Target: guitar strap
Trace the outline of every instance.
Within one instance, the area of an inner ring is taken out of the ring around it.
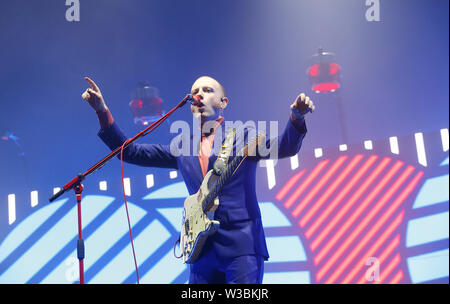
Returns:
[[[236,133],[236,129],[234,128],[232,129],[228,129],[224,140],[222,143],[221,150],[213,166],[214,170],[214,173],[219,176],[221,175],[226,168],[228,161],[230,155],[233,148],[233,144],[235,139]]]

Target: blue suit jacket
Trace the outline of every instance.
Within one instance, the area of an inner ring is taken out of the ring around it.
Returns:
[[[256,170],[259,159],[266,158],[258,155],[246,159],[224,187],[219,197],[219,206],[215,213],[215,217],[220,223],[218,231],[208,239],[203,252],[213,249],[218,257],[224,259],[253,254],[261,255],[267,260],[269,256],[267,249],[260,212],[257,200],[255,185]],[[199,160],[197,155],[182,155],[175,157],[170,150],[170,145],[133,143],[123,150],[123,161],[143,166],[178,169],[183,177],[190,195],[195,194],[201,185],[203,178]],[[290,118],[283,133],[280,137],[271,140],[272,146],[278,148],[278,158],[282,158],[292,156],[298,153],[307,130],[304,120],[298,120],[292,121]],[[112,150],[122,145],[127,138],[115,123],[106,129],[101,129],[98,135]],[[208,171],[212,169],[217,156],[212,153],[209,162]],[[249,132],[245,128],[243,140],[247,141]],[[239,138],[234,144],[234,148],[242,146]],[[235,150],[229,160],[230,163],[236,154]],[[225,128],[220,129],[224,138]],[[191,148],[193,143],[191,138]]]

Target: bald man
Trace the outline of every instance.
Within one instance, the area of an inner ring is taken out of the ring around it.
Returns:
[[[269,259],[261,217],[256,195],[255,182],[257,164],[263,157],[257,154],[255,157],[247,158],[226,184],[219,195],[219,206],[214,215],[214,219],[220,222],[218,230],[208,238],[198,259],[190,265],[189,284],[222,283],[257,284],[263,283],[264,261]],[[192,84],[191,94],[198,96],[199,103],[191,106],[191,112],[200,125],[202,136],[197,144],[200,148],[197,155],[182,155],[174,156],[169,145],[132,143],[124,150],[123,161],[143,166],[178,169],[183,177],[190,195],[197,193],[206,173],[212,169],[217,156],[213,153],[212,148],[216,132],[222,132],[221,138],[225,138],[225,128],[220,128],[224,122],[224,112],[229,102],[223,86],[211,76],[201,76]],[[302,92],[290,106],[291,113],[283,134],[277,138],[278,158],[290,157],[297,154],[307,131],[304,116],[315,108],[314,103]],[[122,145],[127,138],[115,122],[103,98],[100,90],[93,80],[87,77],[85,79],[91,86],[81,95],[97,113],[101,129],[99,133],[100,138],[113,150]],[[249,140],[247,130],[243,130],[245,143]],[[229,162],[235,157],[231,154]],[[236,149],[237,141],[232,148]]]

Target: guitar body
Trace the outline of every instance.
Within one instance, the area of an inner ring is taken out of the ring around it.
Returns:
[[[183,217],[181,230],[180,241],[181,256],[184,263],[192,264],[199,258],[202,249],[208,237],[217,231],[220,223],[214,219],[214,213],[219,205],[218,195],[224,186],[246,158],[251,153],[250,155],[256,155],[256,147],[264,142],[265,138],[265,134],[259,134],[249,141],[238,155],[224,168],[218,168],[218,175],[214,174],[214,169],[207,172],[197,193],[188,197],[184,203]],[[231,133],[231,142],[228,146],[232,145],[234,135]],[[227,146],[223,144],[222,147]]]
[[[214,220],[214,213],[219,205],[219,199],[216,197],[210,205],[205,208],[204,203],[205,197],[210,191],[212,185],[217,178],[217,176],[213,174],[213,170],[210,170],[206,175],[197,193],[186,198],[184,205],[183,218],[180,239],[180,246],[182,253],[183,262],[190,264],[196,261],[199,257],[206,240],[212,234],[217,231],[220,223]]]

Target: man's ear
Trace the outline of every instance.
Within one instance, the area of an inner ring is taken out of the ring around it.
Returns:
[[[228,99],[227,97],[222,97],[221,100],[221,108],[224,109],[225,109],[227,105],[229,100]]]

